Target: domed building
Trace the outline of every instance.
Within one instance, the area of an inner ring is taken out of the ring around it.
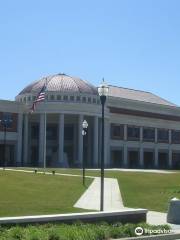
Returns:
[[[15,166],[43,166],[45,161],[47,167],[82,167],[82,162],[85,158],[86,166],[90,168],[96,168],[100,167],[101,149],[101,105],[97,87],[79,78],[61,73],[45,77],[28,85],[16,96],[15,101],[0,100],[0,165]],[[109,92],[105,107],[105,167],[114,168],[158,168],[163,169],[180,168],[180,108],[174,104],[160,97],[148,92],[130,89],[109,85]],[[82,136],[82,123],[84,119],[88,122],[88,131],[86,136]],[[40,94],[45,100],[37,102],[37,98]],[[43,87],[45,91],[42,93]]]

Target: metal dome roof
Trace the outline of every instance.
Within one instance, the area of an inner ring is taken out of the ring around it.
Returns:
[[[76,77],[72,77],[65,74],[57,74],[51,76],[45,77],[39,80],[32,83],[23,89],[19,94],[20,95],[31,93],[36,93],[40,91],[46,82],[47,82],[47,92],[64,92],[83,93],[95,95],[97,95],[97,89],[91,84],[81,79]]]

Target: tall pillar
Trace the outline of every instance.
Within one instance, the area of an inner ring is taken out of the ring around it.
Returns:
[[[158,148],[156,144],[155,149],[155,164],[154,164],[156,169],[159,168],[158,161],[159,154],[158,153]]]
[[[62,114],[59,114],[59,129],[58,127],[59,133],[59,142],[58,140],[59,144],[58,159],[58,166],[62,166],[62,167],[64,166],[65,168],[64,163],[64,114],[60,113]]]
[[[18,121],[17,132],[18,136],[17,149],[16,165],[19,166],[21,166],[22,162],[22,133],[23,119],[23,115],[24,114],[20,113],[18,115]]]
[[[84,117],[83,115],[79,115],[78,118],[78,153],[77,164],[78,166],[82,166],[83,156],[83,142],[82,129],[83,117]]]
[[[98,166],[98,118],[96,115],[94,118],[93,136],[93,166],[96,167]]]
[[[172,150],[171,146],[172,140],[172,132],[173,131],[169,130],[169,144],[168,159],[168,168],[171,169],[172,169]]]
[[[140,168],[144,168],[144,153],[143,148],[144,147],[140,146]]]
[[[41,113],[40,116],[39,134],[39,160],[38,165],[42,167],[43,166],[44,156],[44,144],[45,130],[44,132],[45,128],[45,114],[43,113]]]
[[[168,168],[171,169],[172,169],[172,150],[170,146],[168,154],[169,155],[168,158],[169,159],[168,164]]]
[[[124,168],[128,168],[128,151],[127,144],[128,143],[124,142],[123,156],[123,158],[124,162],[123,160],[123,166]]]
[[[154,162],[155,160],[154,165],[156,169],[159,167],[158,164],[158,156],[159,158],[158,149],[158,144],[157,146],[158,142],[158,130],[159,129],[155,128],[155,151]]]
[[[24,126],[23,141],[23,165],[26,166],[27,166],[28,162],[28,146],[29,148],[28,139],[28,134],[29,136],[28,131],[28,124],[29,126],[28,119],[28,114],[25,114],[24,117]]]
[[[128,168],[128,156],[127,141],[127,125],[124,125],[124,142],[123,157],[123,166],[124,168]]]
[[[143,157],[144,153],[142,144],[143,140],[143,127],[140,127],[140,160],[139,164],[140,168],[144,168],[144,155]]]

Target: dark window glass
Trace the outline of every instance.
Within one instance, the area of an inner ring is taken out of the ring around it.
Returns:
[[[169,141],[169,130],[165,129],[158,129],[158,142],[165,142],[165,143]]]
[[[68,100],[68,96],[64,96],[63,98],[66,102]]]
[[[65,140],[72,141],[74,136],[74,130],[73,125],[65,125],[64,134],[64,136]]]
[[[74,96],[70,96],[70,101],[74,101]]]
[[[47,139],[50,140],[57,140],[57,134],[58,130],[57,132],[57,126],[55,125],[48,125],[47,128],[47,134],[46,132],[47,136]]]
[[[29,95],[28,100],[29,101],[31,101],[31,97]]]
[[[3,113],[3,115],[1,125],[2,125],[7,128],[12,128],[13,121],[13,117],[12,113]]]
[[[80,96],[77,96],[76,100],[79,101],[80,101]]]
[[[33,100],[36,100],[36,96],[33,96]]]
[[[175,143],[180,144],[180,131],[176,130],[172,130],[172,143],[174,143],[177,144]]]
[[[83,97],[82,100],[82,102],[86,102],[86,97]]]
[[[39,137],[39,129],[38,125],[32,125],[31,128],[31,138],[34,139],[38,139]]]
[[[89,96],[88,98],[88,103],[90,103],[91,102],[91,98]]]
[[[155,129],[153,128],[143,128],[143,140],[146,141],[155,141]]]
[[[57,100],[61,100],[61,95],[57,95]]]
[[[132,126],[128,126],[127,130],[127,134],[128,140],[139,140],[140,138],[140,128],[138,127]]]
[[[122,125],[118,125],[112,124],[111,127],[111,138],[114,139],[123,139],[124,137],[124,126]]]
[[[93,99],[93,103],[96,103],[96,99],[94,97]]]
[[[51,95],[50,98],[52,100],[54,100],[54,95]]]

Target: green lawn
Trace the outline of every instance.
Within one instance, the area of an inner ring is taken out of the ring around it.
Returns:
[[[171,174],[147,173],[129,172],[109,171],[105,171],[105,177],[117,178],[119,183],[124,204],[126,207],[139,208],[146,208],[150,210],[160,211],[162,212],[166,212],[168,207],[168,203],[171,198],[176,197],[180,198],[180,172],[175,173]],[[80,174],[83,172],[78,169],[56,169],[56,172],[63,173],[76,174]],[[86,175],[96,176],[100,176],[100,171],[86,171]],[[48,169],[48,171],[52,171],[52,169]]]
[[[5,171],[1,170],[0,173],[0,216],[10,216],[31,215],[60,213],[79,212],[85,211],[81,209],[73,208],[73,206],[78,199],[79,199],[81,195],[86,189],[82,184],[82,179],[77,177],[58,176],[39,174],[30,173],[16,172]],[[93,180],[89,179],[86,182],[88,186]]]

